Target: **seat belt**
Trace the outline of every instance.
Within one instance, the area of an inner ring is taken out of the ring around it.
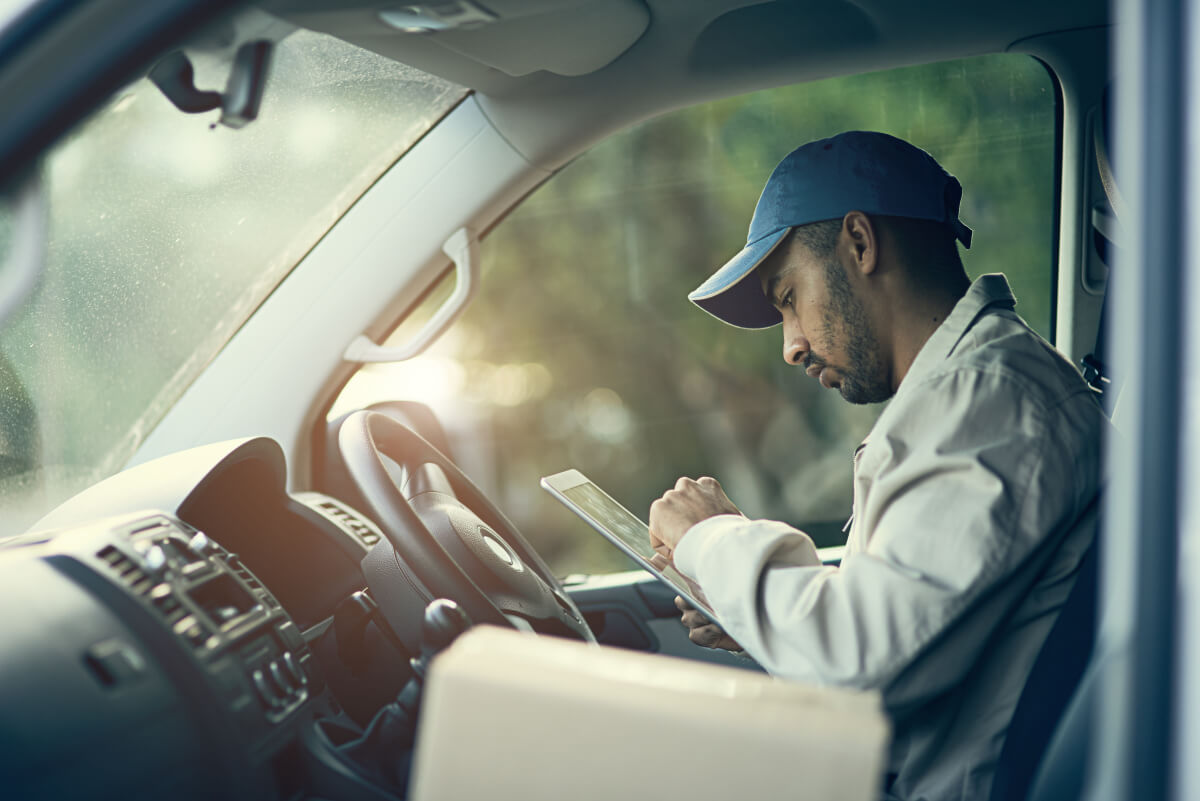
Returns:
[[[1110,92],[1106,89],[1101,103],[1099,115],[1093,126],[1093,145],[1100,179],[1113,214],[1099,207],[1092,210],[1093,245],[1100,259],[1108,269],[1110,278],[1115,255],[1122,242],[1119,219],[1125,211],[1123,198],[1117,186],[1109,156],[1108,140],[1105,121],[1107,117]],[[1106,415],[1111,419],[1120,387],[1114,385],[1107,361],[1106,331],[1109,308],[1108,282],[1106,282],[1101,308],[1095,346],[1092,351],[1081,359],[1080,368],[1084,379],[1098,395]]]
[[[1107,362],[1107,354],[1106,332],[1109,303],[1108,285],[1106,284],[1102,301],[1095,344],[1091,352],[1084,356],[1080,362],[1080,369],[1085,380],[1097,393],[1105,407],[1105,411],[1111,414],[1111,407],[1115,394]],[[1109,270],[1110,278],[1114,252],[1117,248],[1116,220],[1100,209],[1094,209],[1092,216],[1093,244],[1100,259]]]
[[[1110,295],[1106,284],[1102,301],[1095,344],[1092,350],[1080,360],[1080,369],[1084,379],[1098,395],[1105,413],[1111,418],[1120,387],[1115,385],[1107,362],[1108,356],[1106,333],[1110,302]],[[1108,216],[1097,209],[1093,214],[1094,243],[1101,260],[1109,269],[1110,281],[1114,252],[1117,248],[1113,230],[1103,230],[1103,224],[1097,225],[1098,218]],[[1116,219],[1109,218],[1113,224]]]

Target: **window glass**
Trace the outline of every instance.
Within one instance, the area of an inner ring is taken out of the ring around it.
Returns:
[[[298,30],[277,45],[259,119],[239,131],[213,124],[216,116],[187,115],[174,108],[147,79],[128,86],[48,155],[43,172],[50,207],[48,262],[40,288],[0,333],[0,535],[16,533],[70,494],[120,469],[169,406],[275,286],[355,200],[389,166],[465,94],[465,90],[327,36]],[[197,86],[222,86],[228,66],[211,57],[197,63]]]
[[[1025,56],[993,56],[820,81],[723,100],[651,120],[605,142],[561,170],[483,241],[484,277],[479,295],[449,335],[416,364],[373,368],[379,387],[386,369],[394,394],[429,401],[446,425],[460,462],[514,520],[560,573],[619,570],[629,563],[538,487],[538,477],[574,466],[644,519],[650,503],[682,476],[714,475],[747,514],[789,521],[807,530],[820,545],[839,544],[850,506],[852,453],[883,407],[849,405],[782,360],[779,328],[753,333],[724,326],[691,305],[685,295],[744,244],[749,218],[766,177],[781,158],[799,144],[849,129],[880,130],[902,137],[929,151],[965,185],[961,217],[975,232],[974,246],[962,254],[970,276],[1001,270],[1008,275],[1027,321],[1049,335],[1054,263],[1055,91],[1045,68]]]

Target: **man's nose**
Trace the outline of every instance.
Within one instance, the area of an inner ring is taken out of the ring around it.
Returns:
[[[784,329],[783,358],[788,364],[801,365],[810,351],[810,342],[798,331],[785,324]]]

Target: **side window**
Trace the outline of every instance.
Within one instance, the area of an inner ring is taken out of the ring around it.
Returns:
[[[503,508],[559,573],[619,571],[629,563],[538,488],[538,477],[572,467],[580,469],[644,519],[650,503],[681,476],[715,475],[747,515],[790,521],[812,534],[818,545],[840,544],[850,505],[852,454],[883,406],[851,406],[782,361],[779,329],[751,333],[726,327],[690,305],[685,295],[744,244],[749,218],[768,173],[785,154],[801,143],[849,129],[879,130],[900,136],[931,152],[965,186],[961,218],[975,230],[974,247],[962,255],[971,278],[987,272],[1006,272],[1019,300],[1018,309],[1035,328],[1049,337],[1054,279],[1055,90],[1042,65],[1024,56],[991,56],[815,82],[718,101],[654,119],[601,143],[545,184],[483,241],[484,275],[479,295],[449,335],[417,363],[381,368],[395,372],[388,386],[412,388],[407,396],[420,400],[422,391],[448,429],[461,465]],[[348,402],[368,377],[360,374],[345,393]]]

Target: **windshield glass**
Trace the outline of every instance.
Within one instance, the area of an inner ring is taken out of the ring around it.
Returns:
[[[11,24],[19,17],[29,9],[36,4],[36,0],[0,0],[0,33]]]
[[[49,153],[42,173],[50,211],[47,265],[39,288],[0,332],[0,536],[18,533],[67,496],[121,469],[161,416],[277,284],[374,180],[465,94],[466,90],[327,36],[297,30],[277,45],[259,119],[240,131],[214,124],[219,112],[193,116],[178,111],[146,78],[128,87]],[[224,85],[228,62],[198,60],[196,84],[202,88]]]

